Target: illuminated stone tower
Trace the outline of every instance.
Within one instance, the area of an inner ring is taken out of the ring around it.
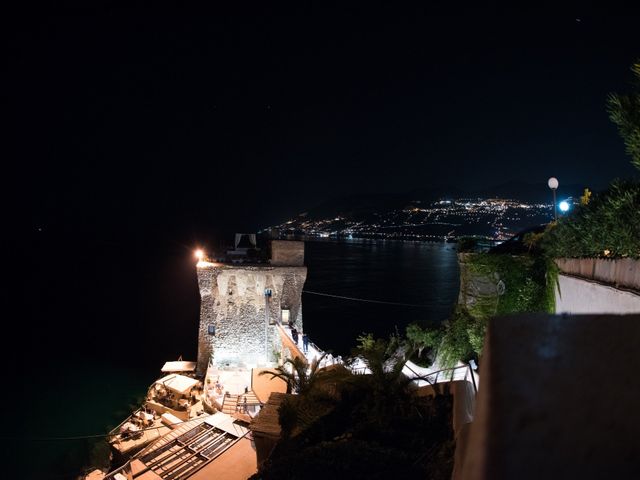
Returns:
[[[198,281],[201,298],[198,355],[198,374],[204,374],[211,357],[218,367],[246,367],[265,366],[277,360],[276,353],[281,353],[282,347],[277,323],[293,322],[298,330],[302,332],[302,314],[301,295],[307,272],[304,262],[304,242],[273,240],[271,247],[271,258],[269,263],[247,263],[231,264],[200,261],[197,266]]]

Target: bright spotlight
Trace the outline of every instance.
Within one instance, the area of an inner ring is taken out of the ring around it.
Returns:
[[[194,256],[200,261],[203,259],[204,255],[204,254],[203,250],[199,249],[194,252]]]
[[[569,210],[570,206],[568,202],[566,201],[561,201],[559,204],[559,208],[562,212],[566,212]]]

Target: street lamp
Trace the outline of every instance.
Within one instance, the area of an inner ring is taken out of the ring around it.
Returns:
[[[264,288],[265,302],[265,366],[269,359],[268,333],[269,321],[269,300],[272,295],[272,289],[268,288]]]
[[[559,184],[558,180],[554,177],[550,177],[548,181],[548,185],[551,190],[552,190],[553,194],[553,202],[554,220],[557,221],[557,217],[556,198],[556,189],[558,188]]]
[[[569,210],[570,206],[568,202],[566,201],[561,201],[559,205],[560,210],[564,213],[565,213]]]

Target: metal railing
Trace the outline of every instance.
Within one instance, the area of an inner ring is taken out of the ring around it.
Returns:
[[[430,385],[434,385],[438,383],[449,382],[456,380],[469,381],[472,385],[475,393],[477,393],[477,386],[472,367],[468,364],[442,369],[432,372],[423,375],[417,372],[406,363],[403,365],[403,373],[409,378],[417,382],[423,381]],[[349,369],[355,374],[365,374],[370,373],[369,367],[363,366]],[[404,370],[406,369],[411,373],[409,374]]]
[[[444,382],[449,382],[457,380],[469,381],[469,377],[471,377],[471,381],[475,394],[477,394],[477,386],[471,365],[467,364],[443,369],[432,372],[425,375],[421,375],[414,370],[407,364],[405,364],[403,370],[405,368],[415,375],[413,379],[418,381],[422,380],[431,385]]]
[[[474,390],[474,394],[477,394],[477,385],[473,370],[470,364],[466,364],[442,369],[429,373],[425,375],[421,375],[405,363],[403,370],[408,369],[414,376],[406,375],[417,382],[424,381],[431,385],[444,382],[450,382],[456,380],[471,381]],[[329,365],[344,364],[344,362],[340,356],[332,356],[329,358],[325,357],[319,367],[325,367]],[[364,374],[371,373],[367,366],[349,368],[353,374]],[[326,352],[320,348],[313,342],[309,341],[308,345],[321,354]],[[277,324],[286,336],[291,337],[290,332],[287,332],[284,325],[278,321]],[[307,356],[303,351],[303,356]]]

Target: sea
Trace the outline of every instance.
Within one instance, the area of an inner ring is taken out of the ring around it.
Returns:
[[[36,479],[74,479],[89,467],[105,465],[109,449],[101,436],[119,423],[141,402],[149,385],[160,376],[160,368],[167,360],[196,359],[199,297],[192,245],[174,243],[146,246],[132,245],[104,242],[99,249],[80,248],[72,244],[55,244],[55,249],[44,247],[31,265],[30,282],[37,282],[29,298],[30,320],[22,323],[23,358],[13,360],[10,390],[5,395],[5,426],[2,437],[2,450],[17,473],[13,478]],[[422,325],[439,324],[448,317],[458,296],[459,276],[455,244],[392,240],[330,239],[305,239],[305,262],[308,272],[302,306],[304,327],[312,342],[335,355],[348,356],[363,332],[386,338],[414,321]]]

